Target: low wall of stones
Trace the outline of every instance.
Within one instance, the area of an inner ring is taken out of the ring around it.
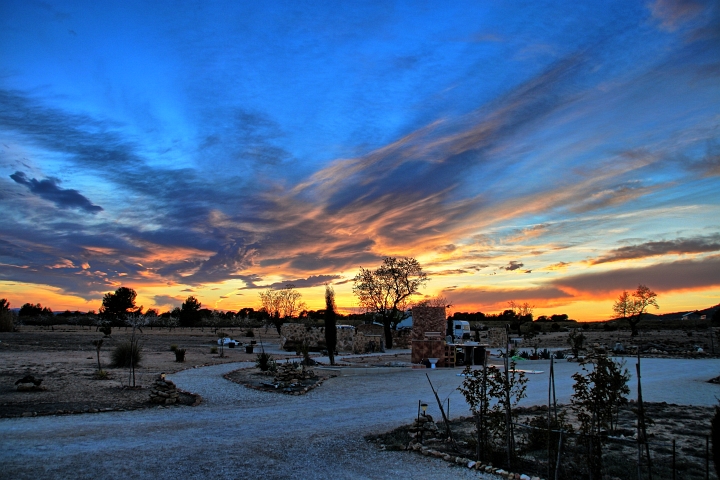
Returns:
[[[491,348],[505,348],[508,341],[506,329],[502,328],[489,328],[488,331],[488,343]]]
[[[327,350],[324,327],[309,327],[303,324],[295,323],[284,323],[281,330],[280,348],[285,349],[293,350],[306,341],[311,351]],[[337,339],[336,350],[339,352],[347,352],[354,351],[354,330],[345,329],[337,330]]]

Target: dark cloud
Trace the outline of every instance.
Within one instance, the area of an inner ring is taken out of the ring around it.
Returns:
[[[174,297],[165,295],[157,295],[153,297],[153,301],[154,305],[163,307],[167,307],[171,308],[178,307],[184,302],[184,299],[178,299]]]
[[[523,263],[516,261],[510,261],[508,265],[502,268],[507,271],[512,271],[517,270],[523,267],[524,265]]]
[[[311,276],[305,279],[288,280],[274,283],[269,285],[264,285],[260,286],[258,285],[248,286],[242,289],[280,289],[285,288],[288,284],[292,284],[296,288],[309,288],[332,283],[335,280],[343,278],[338,275],[314,275],[316,276]]]
[[[663,292],[702,289],[720,286],[720,255],[700,260],[681,260],[673,262],[663,263],[640,268],[633,268],[619,269],[606,272],[584,274],[558,279],[551,282],[555,286],[593,295],[607,295],[622,290],[632,290],[640,284],[644,284],[658,293]]]
[[[671,254],[678,254],[676,255],[702,253],[720,251],[720,234],[716,234],[710,236],[691,238],[679,238],[675,240],[667,241],[656,241],[622,247],[611,251],[605,255],[591,261],[590,264],[597,264]]]
[[[52,178],[43,180],[29,179],[25,173],[18,171],[9,176],[17,183],[26,186],[31,192],[44,199],[52,202],[60,208],[76,208],[90,213],[95,214],[103,210],[102,207],[92,204],[89,200],[74,189],[64,189],[58,186],[59,180]]]
[[[572,298],[572,295],[554,286],[548,287],[542,287],[522,289],[486,289],[470,287],[466,287],[450,289],[445,289],[444,293],[453,304],[457,306],[466,305],[476,305],[494,309],[502,309],[509,301],[550,304],[559,301],[566,301]]]

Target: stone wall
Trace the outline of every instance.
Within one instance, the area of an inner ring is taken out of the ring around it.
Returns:
[[[365,333],[358,331],[353,338],[352,352],[356,354],[379,352],[385,352],[384,336],[371,333]]]
[[[414,307],[412,310],[413,323],[412,330],[412,340],[425,340],[425,332],[440,332],[441,338],[445,338],[447,324],[444,307]]]
[[[488,331],[488,343],[491,348],[505,348],[508,342],[507,333],[505,328],[489,328]]]
[[[293,350],[304,342],[307,342],[311,350],[318,351],[327,349],[325,338],[325,331],[324,327],[309,327],[303,324],[295,323],[284,323],[281,330],[282,334],[280,340],[280,348],[285,349]],[[354,351],[354,343],[353,338],[354,330],[344,329],[339,329],[337,332],[337,339],[336,350],[339,352],[347,352]]]

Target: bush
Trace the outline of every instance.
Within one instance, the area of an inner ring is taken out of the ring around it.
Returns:
[[[185,357],[186,349],[179,348],[175,347],[177,348],[174,351],[176,359],[176,362],[183,362],[185,361]]]
[[[100,380],[105,380],[109,379],[109,375],[107,371],[103,370],[99,370],[95,372],[95,379]]]
[[[130,368],[132,365],[136,367],[140,365],[142,358],[141,347],[135,342],[128,341],[117,345],[111,354],[111,366],[115,368]]]
[[[252,329],[248,329],[246,332],[245,336],[248,337],[253,337],[254,339],[254,331]]]
[[[14,332],[14,326],[13,315],[11,311],[7,310],[2,310],[0,313],[0,332]]]
[[[170,351],[174,352],[178,349],[178,345],[174,344],[173,343],[170,347]]]
[[[557,359],[562,359],[566,358],[564,351],[556,351],[554,355],[554,358]]]
[[[262,352],[257,355],[256,362],[256,366],[262,371],[274,370],[275,362],[272,356],[266,352]]]
[[[217,354],[218,352],[218,348],[216,346],[212,346],[210,350],[210,353],[213,354]]]
[[[550,359],[552,355],[550,351],[546,348],[538,352],[541,359]]]

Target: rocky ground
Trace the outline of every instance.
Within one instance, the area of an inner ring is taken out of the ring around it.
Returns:
[[[714,414],[714,407],[676,405],[664,403],[646,403],[645,408],[647,417],[650,421],[648,430],[654,479],[682,478],[687,479],[704,479],[706,466],[706,439],[710,432],[710,420]],[[503,451],[498,451],[494,456],[486,454],[480,460],[476,456],[477,435],[474,418],[454,418],[449,424],[454,442],[449,442],[445,424],[436,419],[429,424],[421,420],[386,433],[368,438],[386,450],[413,450],[421,454],[442,458],[451,463],[466,463],[477,460],[475,468],[485,471],[487,464],[504,465]],[[604,478],[610,480],[617,479],[636,478],[637,456],[635,403],[631,403],[619,411],[618,426],[607,441],[603,449]],[[547,477],[547,439],[545,431],[525,429],[519,426],[515,428],[519,455],[514,465],[514,470],[533,476]],[[575,439],[565,439],[565,446],[561,458],[560,478],[585,478],[582,452],[574,445]],[[518,408],[517,423],[521,425],[538,425],[547,417],[547,407],[534,407]],[[568,423],[574,425],[577,432],[577,421],[569,407],[560,405],[560,413],[564,412]],[[717,478],[710,459],[709,478]],[[675,477],[672,472],[673,458],[673,440],[675,444]]]

